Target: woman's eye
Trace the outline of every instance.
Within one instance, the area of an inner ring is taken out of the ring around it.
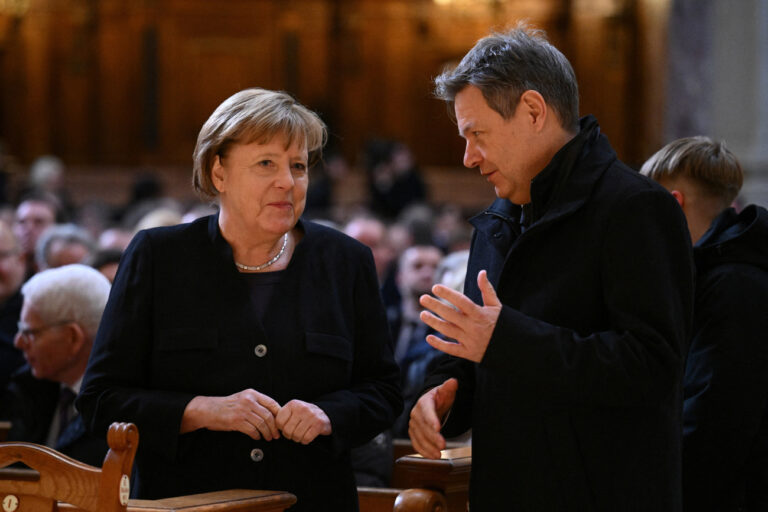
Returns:
[[[271,165],[273,161],[269,160],[263,160],[259,162],[258,161],[258,165],[262,167],[267,167]]]
[[[292,166],[294,170],[303,171],[307,169],[306,164],[302,163],[296,163]]]

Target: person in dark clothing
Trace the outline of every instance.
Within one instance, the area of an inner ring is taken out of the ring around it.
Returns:
[[[0,418],[12,421],[8,439],[44,444],[82,462],[101,467],[108,448],[104,437],[88,434],[81,417],[74,408],[74,399],[79,390],[93,342],[110,289],[110,282],[97,271],[84,265],[74,264],[39,272],[21,287],[24,300],[19,323],[19,332],[15,339],[16,346],[23,351],[28,364],[14,374],[6,392],[0,398]]]
[[[731,206],[743,183],[743,173],[738,160],[723,142],[715,142],[706,137],[691,137],[673,141],[655,154],[643,165],[641,172],[656,180],[671,192],[684,211],[691,234],[697,273],[693,333],[684,375],[683,448],[683,506],[686,511],[717,512],[768,510],[768,210],[755,205],[746,206],[739,214]]]
[[[400,302],[387,308],[388,323],[395,343],[395,359],[400,368],[402,389],[404,400],[404,411],[395,422],[392,429],[393,437],[398,438],[407,437],[408,421],[408,412],[415,403],[421,393],[430,363],[440,353],[425,342],[426,335],[435,332],[419,320],[419,313],[423,309],[418,302],[420,296],[430,290],[435,281],[435,273],[443,255],[438,247],[431,245],[415,245],[406,249],[399,258],[396,279],[401,298]]]
[[[436,78],[436,94],[454,107],[459,133],[466,141],[464,166],[477,169],[494,187],[498,200],[471,221],[475,227],[463,294],[437,284],[422,300],[422,320],[452,342],[428,335],[428,343],[447,354],[427,380],[426,390],[411,412],[409,433],[415,447],[424,457],[437,458],[449,437],[472,428],[472,469],[469,500],[472,511],[551,511],[566,510],[679,511],[681,507],[681,378],[692,316],[693,288],[692,252],[683,214],[676,202],[662,187],[621,163],[592,115],[578,120],[578,91],[571,63],[538,32],[523,26],[481,39],[456,67]]]
[[[414,204],[424,202],[427,198],[427,190],[419,169],[415,162],[411,150],[402,142],[386,139],[371,139],[366,145],[364,155],[364,166],[368,175],[370,198],[370,209],[379,216],[390,220],[395,218],[407,207]]]
[[[17,325],[22,305],[22,297],[20,291],[26,271],[26,258],[11,228],[3,222],[0,222],[0,392],[5,389],[12,374],[24,364],[23,353],[14,346],[14,340],[17,330]]]
[[[320,155],[327,129],[319,117],[286,93],[254,88],[235,93],[217,108],[202,127],[194,153],[193,182],[200,197],[219,202],[219,212],[186,224],[140,231],[127,248],[119,267],[77,403],[90,431],[105,433],[112,421],[132,421],[142,433],[134,468],[134,496],[149,499],[235,488],[280,489],[297,495],[296,511],[357,511],[358,500],[349,451],[390,427],[402,409],[398,369],[394,360],[371,250],[335,229],[299,219],[304,209],[310,167]]]

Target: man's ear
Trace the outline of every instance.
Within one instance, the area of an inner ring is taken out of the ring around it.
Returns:
[[[75,355],[79,353],[86,342],[86,336],[82,327],[78,324],[74,322],[66,323],[67,340],[71,354]]]
[[[534,90],[526,90],[521,96],[518,108],[522,107],[525,108],[525,113],[533,128],[537,131],[543,130],[548,114],[548,110],[546,102],[541,94]]]
[[[679,190],[675,189],[674,189],[670,191],[671,194],[676,200],[682,209],[685,205],[685,197],[684,193]]]

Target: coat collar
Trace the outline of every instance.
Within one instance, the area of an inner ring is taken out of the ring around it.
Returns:
[[[521,214],[529,219],[527,223],[531,228],[537,228],[576,211],[588,200],[591,190],[607,168],[617,158],[606,137],[601,134],[597,120],[590,115],[580,119],[580,132],[570,141],[559,150],[550,162],[533,180],[531,186],[531,203],[521,207],[501,198],[496,199],[490,207],[469,220],[477,229],[486,232],[491,218],[501,219],[517,225],[519,230]]]

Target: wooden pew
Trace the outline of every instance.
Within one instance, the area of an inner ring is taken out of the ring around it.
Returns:
[[[135,425],[127,423],[113,423],[107,435],[109,448],[102,468],[90,466],[72,459],[48,447],[26,442],[0,442],[0,502],[5,512],[55,510],[74,512],[245,512],[281,512],[296,502],[296,496],[286,492],[246,490],[232,490],[155,500],[128,500],[130,474],[139,436]],[[20,462],[25,468],[7,467]]]
[[[376,488],[358,487],[360,512],[466,512],[467,507],[471,461],[471,446],[462,446],[441,451],[441,459],[437,460],[426,459],[414,453],[398,457],[395,463],[393,479],[393,488],[380,489]],[[395,453],[399,454],[408,449],[404,443],[395,443]]]
[[[430,489],[402,489],[386,488],[358,487],[358,493],[360,512],[447,512],[447,505],[444,495],[438,491]]]
[[[272,491],[235,489],[215,492],[169,498],[157,500],[141,500],[133,499],[128,501],[128,512],[281,512],[296,502],[296,497],[288,492]]]

